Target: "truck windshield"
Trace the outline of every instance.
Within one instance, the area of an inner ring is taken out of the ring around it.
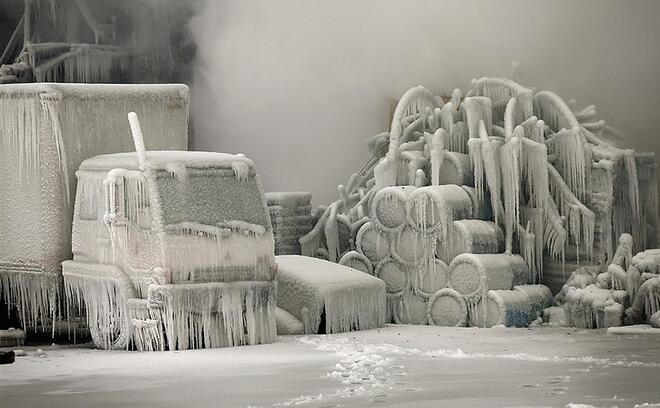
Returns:
[[[176,178],[166,171],[158,171],[156,181],[164,225],[192,222],[207,225],[218,226],[233,221],[240,221],[261,226],[269,230],[269,221],[262,194],[252,169],[247,178],[239,180],[231,169],[187,169],[185,178]]]

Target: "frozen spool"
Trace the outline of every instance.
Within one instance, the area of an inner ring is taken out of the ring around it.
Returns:
[[[368,258],[364,255],[356,251],[349,251],[343,255],[339,262],[339,264],[361,271],[368,274],[373,275],[373,268],[371,263]]]
[[[391,295],[401,296],[408,286],[408,273],[405,267],[393,259],[388,257],[389,258],[384,259],[377,264],[375,268],[375,276],[376,276],[385,282],[386,292]]]
[[[388,256],[390,251],[390,236],[380,233],[372,222],[366,222],[359,230],[356,237],[356,246],[359,252],[366,256],[370,261],[376,263]]]
[[[447,287],[448,281],[448,267],[441,259],[434,259],[431,261],[426,263],[424,268],[417,268],[413,277],[413,288],[416,294],[427,299],[431,297],[435,293],[440,290]]]
[[[463,253],[484,254],[497,254],[502,252],[504,248],[504,235],[500,227],[496,223],[489,221],[467,219],[454,221],[448,237],[446,243],[438,241],[436,247],[436,252],[440,258],[446,262],[450,262],[458,255]]]
[[[466,325],[468,316],[468,311],[466,303],[462,296],[455,290],[449,288],[445,288],[438,291],[431,296],[428,302],[427,309],[427,316],[429,324],[437,326],[456,327],[462,327]]]
[[[449,267],[449,287],[460,293],[466,300],[470,306],[474,306],[488,290],[496,289],[511,289],[517,281],[517,276],[523,273],[527,276],[528,272],[527,265],[524,259],[518,255],[496,254],[473,254],[465,253],[455,257]]]
[[[409,224],[417,231],[424,235],[428,234],[432,234],[436,236],[445,237],[450,224],[453,220],[460,219],[471,218],[473,211],[472,201],[466,192],[460,186],[454,185],[440,185],[423,187],[416,190],[410,195],[408,202],[408,216]]]
[[[472,203],[473,208],[472,217],[470,218],[485,220],[490,220],[493,218],[492,214],[490,197],[487,191],[483,191],[484,197],[481,201],[478,198],[476,188],[470,186],[464,185],[460,187],[468,194]]]
[[[372,218],[374,223],[381,231],[394,233],[402,230],[406,224],[407,218],[407,200],[411,193],[417,189],[413,186],[398,186],[394,187],[387,187],[377,192],[373,199],[372,206]]]
[[[529,299],[523,292],[514,290],[489,290],[485,299],[481,299],[477,304],[473,311],[470,311],[470,325],[477,327],[491,327],[501,325],[508,327],[525,327],[529,325],[531,308]],[[484,304],[486,307],[484,311]]]
[[[552,305],[553,299],[552,293],[548,287],[544,285],[534,284],[536,285],[517,285],[513,287],[513,290],[519,291],[528,297],[530,304],[530,321],[536,320],[538,317],[542,317],[544,310]]]
[[[433,241],[432,237],[428,237],[408,226],[409,227],[404,228],[401,233],[397,235],[394,247],[391,254],[393,258],[406,265],[417,265],[422,261],[433,256]]]
[[[427,325],[427,300],[417,295],[412,291],[406,291],[399,300],[395,302],[394,309],[394,320],[396,324]]]
[[[473,167],[470,160],[470,156],[466,154],[448,151],[445,151],[439,176],[439,185],[462,185],[473,186],[474,182]]]

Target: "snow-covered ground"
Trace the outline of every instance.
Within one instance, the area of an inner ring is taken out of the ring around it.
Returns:
[[[39,356],[35,347],[25,347],[28,356],[17,357],[16,364],[0,366],[0,403],[1,407],[182,407],[360,407],[383,406],[410,407],[563,407],[570,403],[604,407],[632,407],[636,405],[660,403],[660,337],[657,333],[616,335],[603,331],[560,328],[505,329],[447,328],[427,326],[390,325],[385,328],[360,332],[322,336],[282,336],[275,344],[221,349],[166,352],[143,352],[103,351],[86,348],[62,347],[41,347],[46,354]]]

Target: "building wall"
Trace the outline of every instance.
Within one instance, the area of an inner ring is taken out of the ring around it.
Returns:
[[[393,104],[408,88],[420,84],[439,94],[450,94],[454,87],[467,89],[472,78],[484,76],[507,76],[512,59],[520,63],[519,83],[556,92],[565,99],[576,98],[580,106],[595,104],[603,120],[629,134],[627,145],[635,149],[660,151],[660,126],[656,116],[660,101],[658,40],[660,36],[660,1],[564,0],[544,1],[408,0],[341,0],[318,2],[303,0],[212,0],[192,23],[199,59],[194,78],[192,112],[196,133],[193,149],[242,152],[255,160],[267,190],[305,190],[313,192],[315,205],[335,200],[337,184],[342,183],[369,158],[363,140],[388,128]]]

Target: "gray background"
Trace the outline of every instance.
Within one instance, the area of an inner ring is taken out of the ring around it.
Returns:
[[[473,77],[508,75],[510,60],[520,61],[520,83],[554,91],[567,100],[575,97],[580,107],[595,103],[602,118],[629,135],[629,147],[658,152],[660,89],[659,77],[660,1],[551,1],[337,0],[329,1],[287,0],[210,1],[202,14],[191,21],[202,65],[197,68],[193,87],[194,149],[243,152],[256,161],[267,190],[305,190],[313,192],[316,205],[336,198],[336,188],[368,159],[364,139],[389,128],[392,105],[408,88],[420,84],[439,94],[450,94],[454,87],[467,89]]]
[[[596,104],[601,118],[628,134],[627,146],[637,149],[659,151],[660,61],[660,1],[558,0],[537,1],[415,0],[187,0],[159,0],[158,5],[168,12],[169,26],[141,27],[140,34],[168,30],[174,47],[174,79],[192,85],[191,125],[191,149],[244,153],[256,161],[267,190],[306,190],[314,193],[314,204],[326,203],[336,198],[336,188],[369,158],[363,140],[388,128],[396,101],[411,86],[424,85],[436,94],[449,94],[456,87],[466,90],[472,78],[484,76],[507,76],[512,59],[520,63],[519,83],[556,92],[565,99],[576,98],[580,106]],[[4,45],[22,9],[22,0],[0,0],[0,49]]]

